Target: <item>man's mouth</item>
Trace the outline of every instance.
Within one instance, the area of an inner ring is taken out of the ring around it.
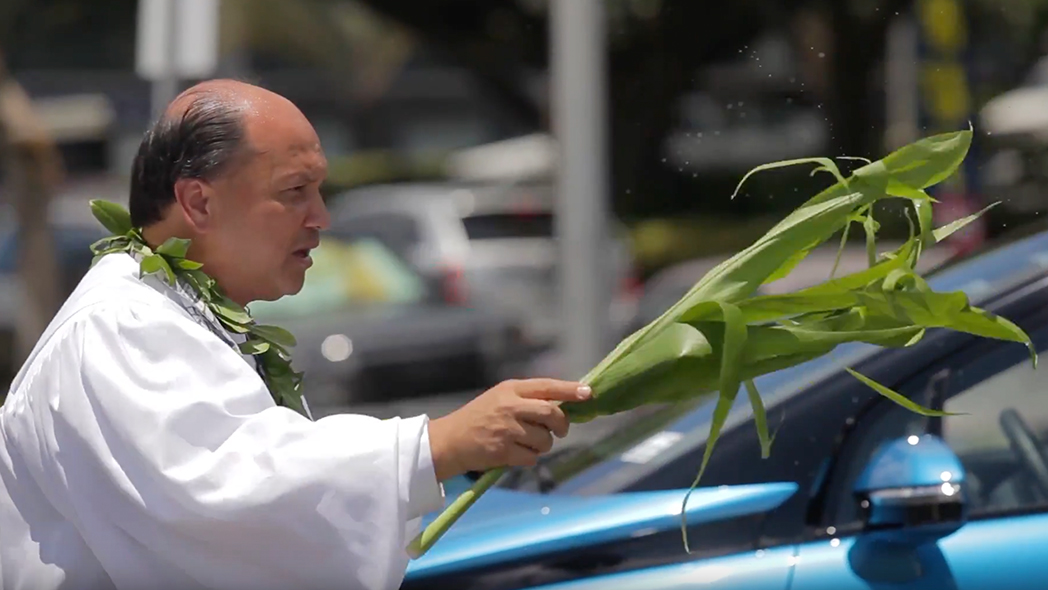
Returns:
[[[293,251],[293,255],[300,258],[308,258],[311,252],[311,248],[304,248]]]

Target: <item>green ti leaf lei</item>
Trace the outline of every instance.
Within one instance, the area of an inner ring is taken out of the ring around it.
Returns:
[[[205,304],[224,327],[235,333],[246,335],[246,341],[239,345],[240,352],[256,357],[265,382],[276,403],[306,415],[302,395],[302,374],[293,370],[287,349],[297,345],[292,333],[276,326],[256,324],[247,310],[224,295],[214,280],[201,270],[203,264],[185,258],[191,241],[172,237],[154,250],[145,243],[140,228],[133,227],[129,213],[119,205],[101,200],[92,200],[90,204],[92,212],[102,225],[114,234],[93,244],[90,248],[95,255],[92,265],[103,256],[116,252],[137,253],[142,257],[140,268],[143,277],[156,274],[173,287],[179,276],[199,294]]]

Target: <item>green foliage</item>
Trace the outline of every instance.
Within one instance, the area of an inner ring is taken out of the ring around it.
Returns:
[[[1011,322],[971,306],[964,292],[935,293],[914,270],[921,252],[976,219],[981,213],[937,229],[932,229],[932,198],[923,190],[953,175],[967,154],[973,133],[969,130],[929,137],[897,150],[881,160],[867,163],[845,177],[830,158],[815,158],[767,164],[747,174],[801,164],[813,163],[837,181],[804,203],[749,246],[708,272],[684,297],[653,322],[626,338],[581,380],[593,387],[593,399],[562,406],[572,422],[576,423],[650,404],[718,396],[703,457],[692,489],[699,484],[741,384],[746,386],[764,456],[769,456],[772,444],[763,404],[753,384],[754,378],[823,356],[842,343],[863,342],[881,346],[906,347],[918,342],[929,328],[943,328],[1025,344],[1036,367],[1037,355],[1028,336]],[[753,296],[761,284],[786,276],[812,250],[840,231],[844,236],[856,222],[866,234],[869,268],[786,295]],[[879,226],[872,213],[875,202],[893,198],[912,204],[917,221],[907,241],[895,251],[876,256],[876,237]],[[502,469],[489,472],[436,519],[408,548],[414,557],[424,554],[471,504],[500,478]],[[851,375],[892,401],[923,415],[942,415],[919,405],[849,368]],[[688,551],[685,512],[682,505],[682,534]]]
[[[185,258],[189,250],[190,240],[171,237],[153,251],[145,242],[139,229],[132,227],[129,213],[117,204],[95,199],[89,204],[97,220],[115,235],[100,240],[91,246],[95,257],[92,265],[105,255],[122,252],[141,257],[140,270],[142,276],[158,275],[172,287],[180,279],[198,294],[217,320],[230,331],[248,336],[239,347],[240,352],[257,357],[266,384],[276,403],[306,415],[302,398],[302,374],[292,370],[290,356],[284,348],[295,347],[295,338],[288,332],[277,326],[257,325],[247,310],[223,294],[215,281],[201,270],[203,264]]]

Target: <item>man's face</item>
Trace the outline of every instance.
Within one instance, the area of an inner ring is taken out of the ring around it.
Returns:
[[[229,296],[241,303],[257,300],[274,300],[286,295],[297,293],[302,287],[306,271],[312,263],[308,252],[319,244],[319,232],[327,228],[330,219],[319,188],[326,175],[327,164],[316,133],[303,115],[288,102],[252,108],[244,121],[250,151],[237,166],[209,185],[216,198],[210,199],[210,228],[206,236],[209,266]]]

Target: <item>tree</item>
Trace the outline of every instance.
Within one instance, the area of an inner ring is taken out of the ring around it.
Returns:
[[[17,316],[13,365],[17,366],[28,354],[60,306],[59,274],[49,224],[49,202],[63,175],[61,160],[57,148],[33,110],[30,99],[20,85],[8,72],[0,54],[0,161],[3,165],[5,199],[15,213],[18,229],[19,259],[19,280],[23,290],[23,308]]]
[[[676,103],[682,93],[693,87],[694,72],[706,62],[738,56],[739,50],[769,24],[782,16],[779,5],[758,0],[740,0],[710,8],[708,4],[691,0],[605,0],[608,11],[611,163],[613,199],[620,212],[629,212],[656,203],[660,197],[670,202],[677,174],[662,164],[661,145],[675,121]],[[490,96],[509,108],[523,121],[537,127],[548,127],[548,104],[529,87],[532,74],[548,67],[548,0],[498,0],[419,3],[407,0],[366,0],[377,11],[407,26],[429,46],[444,52],[477,74]]]

